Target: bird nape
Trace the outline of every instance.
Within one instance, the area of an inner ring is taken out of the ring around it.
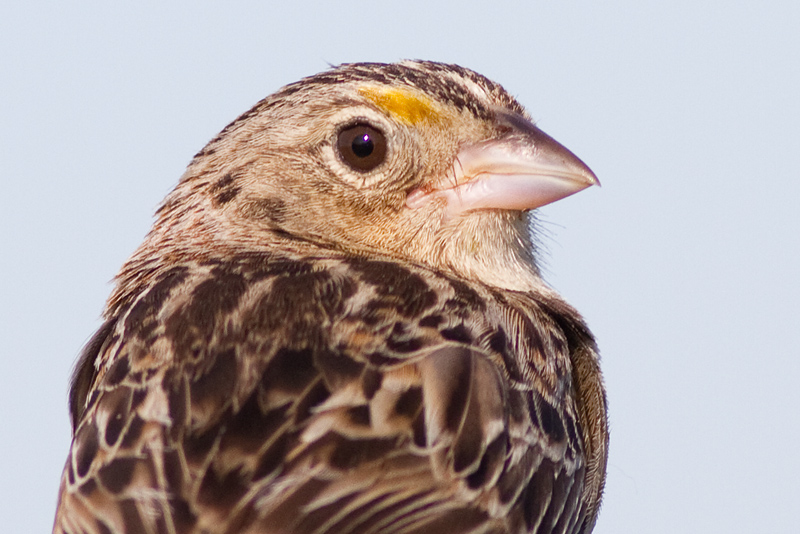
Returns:
[[[432,62],[406,61],[395,64],[346,64],[282,88],[231,123],[197,155],[158,211],[153,229],[122,268],[104,312],[105,322],[84,350],[73,376],[70,402],[74,436],[62,479],[54,533],[382,533],[589,533],[595,524],[605,476],[607,451],[606,403],[595,342],[580,315],[543,282],[536,261],[531,210],[597,183],[595,176],[579,159],[536,127],[522,106],[499,85],[466,68]]]

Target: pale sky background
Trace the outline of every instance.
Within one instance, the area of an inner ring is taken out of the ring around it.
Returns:
[[[0,260],[0,521],[6,533],[49,533],[70,433],[66,404],[68,377],[78,352],[97,327],[112,276],[148,230],[154,210],[196,152],[232,119],[284,84],[342,62],[420,58],[459,63],[497,80],[526,105],[543,129],[582,157],[604,184],[541,210],[549,235],[548,280],[585,315],[600,344],[609,396],[612,434],[607,491],[596,533],[797,533],[800,504],[800,28],[800,2],[613,1],[369,2],[351,1],[312,6],[287,2],[5,2],[0,12]]]

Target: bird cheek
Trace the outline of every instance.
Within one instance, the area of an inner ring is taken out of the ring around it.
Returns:
[[[285,222],[287,215],[287,208],[285,200],[275,197],[268,197],[266,198],[248,199],[241,203],[238,210],[239,214],[246,218],[272,222],[278,224]]]

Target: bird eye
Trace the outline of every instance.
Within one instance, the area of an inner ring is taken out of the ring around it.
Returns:
[[[380,165],[385,160],[387,147],[384,134],[375,128],[365,124],[357,124],[342,130],[338,136],[337,145],[340,156],[349,166],[355,170],[363,172],[371,171]]]

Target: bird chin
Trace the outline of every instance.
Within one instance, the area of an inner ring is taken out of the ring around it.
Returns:
[[[534,247],[532,243],[530,217],[527,212],[492,209],[469,210],[448,215],[445,206],[441,205],[428,213],[430,219],[441,221],[436,229],[423,235],[417,235],[420,239],[412,249],[406,251],[413,259],[438,269],[449,271],[461,277],[505,289],[520,291],[530,291],[543,286],[533,254]]]

